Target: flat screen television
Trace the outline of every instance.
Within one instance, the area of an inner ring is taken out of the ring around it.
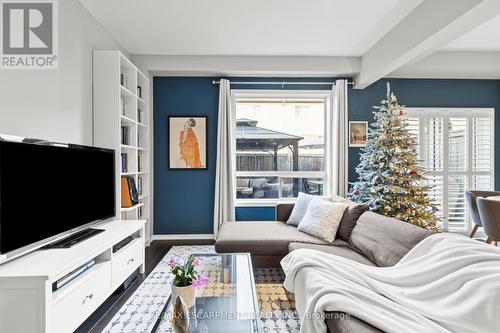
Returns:
[[[115,162],[113,150],[69,144],[61,144],[25,139],[20,142],[0,140],[0,254],[4,259],[13,257],[45,244],[54,239],[91,226],[101,221],[115,216]]]

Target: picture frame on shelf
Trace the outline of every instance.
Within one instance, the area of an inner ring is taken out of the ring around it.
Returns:
[[[349,121],[349,147],[365,147],[368,135],[368,121]]]
[[[168,150],[167,154],[168,160],[168,170],[208,170],[207,150],[208,146],[208,116],[168,116],[168,133],[167,144]]]

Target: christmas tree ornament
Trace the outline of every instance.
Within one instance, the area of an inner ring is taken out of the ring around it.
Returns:
[[[358,175],[358,181],[354,183],[348,196],[354,201],[365,203],[369,205],[371,210],[437,232],[437,208],[428,197],[429,187],[422,184],[424,177],[424,170],[418,165],[416,149],[414,145],[417,141],[408,130],[404,117],[404,106],[399,104],[395,95],[387,83],[387,99],[382,100],[380,106],[375,107],[374,116],[375,122],[370,125],[366,145],[362,150],[359,165],[355,168]]]

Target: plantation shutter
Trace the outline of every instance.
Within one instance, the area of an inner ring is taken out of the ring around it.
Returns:
[[[429,196],[438,208],[441,219],[439,227],[443,230],[465,233],[469,228],[469,216],[465,200],[465,190],[492,190],[494,186],[493,167],[493,109],[458,109],[408,108],[406,118],[407,128],[415,137],[418,149],[419,162],[426,172],[425,183],[430,186]]]

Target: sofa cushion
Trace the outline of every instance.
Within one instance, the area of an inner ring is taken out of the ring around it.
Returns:
[[[337,237],[347,242],[351,235],[352,231],[356,225],[357,221],[362,214],[369,209],[369,205],[355,203],[347,200],[348,207],[345,211],[338,229],[337,233]]]
[[[379,266],[385,267],[395,265],[412,248],[422,240],[433,233],[420,227],[388,217],[383,216],[370,211],[365,211],[359,218],[352,232],[349,242],[351,247],[365,256]]]
[[[287,222],[289,218],[294,207],[294,203],[281,203],[283,204],[278,204],[276,207],[276,221],[278,221]]]
[[[330,243],[334,241],[339,225],[345,210],[349,206],[342,202],[331,202],[318,198],[313,198],[309,204],[306,213],[300,222],[297,229],[327,241]]]
[[[328,244],[327,242],[320,239],[297,230],[295,226],[280,222],[226,222],[221,225],[217,237],[215,248],[218,253],[244,252],[248,252],[252,254],[261,254],[284,255],[288,254],[288,245],[292,242],[299,242],[315,244]]]
[[[294,242],[289,244],[289,250],[290,252],[297,249],[311,249],[320,251],[331,254],[337,255],[345,258],[350,259],[359,263],[364,264],[371,266],[375,266],[375,264],[365,257],[359,253],[353,250],[349,247],[348,243],[340,239],[336,239],[332,245],[326,245],[310,244],[300,243]]]

